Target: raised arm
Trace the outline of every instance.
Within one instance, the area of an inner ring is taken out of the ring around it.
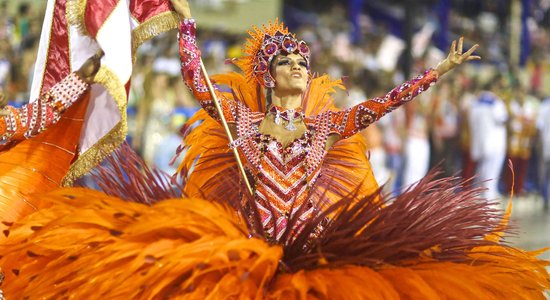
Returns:
[[[57,122],[61,117],[64,111],[80,98],[80,97],[88,88],[100,66],[100,58],[104,53],[100,52],[89,59],[88,59],[78,71],[72,73],[55,85],[48,91],[40,96],[36,101],[27,104],[19,108],[11,106],[7,106],[2,109],[0,116],[0,144],[21,140],[35,136],[48,128]]]
[[[398,107],[408,102],[421,93],[429,88],[432,84],[436,82],[438,78],[436,70],[430,69],[423,74],[395,88],[389,92],[383,97],[379,97],[367,100],[357,105],[342,111],[332,112],[328,112],[330,120],[331,128],[330,133],[339,135],[342,138],[347,138],[372,124],[386,114],[392,111]]]
[[[220,119],[216,108],[206,84],[200,66],[201,53],[196,44],[196,23],[191,17],[189,7],[186,0],[172,0],[173,6],[182,19],[180,26],[180,31],[178,37],[181,65],[181,71],[183,80],[203,108],[210,116],[219,121]],[[234,123],[236,119],[236,110],[234,102],[227,100],[215,87],[215,92],[222,108],[225,119],[229,123]]]
[[[339,136],[339,138],[347,138],[365,128],[385,115],[400,106],[408,102],[421,93],[425,91],[438,80],[438,78],[460,64],[466,61],[480,59],[480,56],[472,56],[472,54],[479,45],[475,45],[466,52],[462,54],[463,38],[460,38],[457,45],[456,41],[453,41],[448,57],[438,64],[435,69],[429,69],[421,75],[395,88],[383,97],[368,100],[346,110],[335,112],[328,112],[331,125],[331,133]]]

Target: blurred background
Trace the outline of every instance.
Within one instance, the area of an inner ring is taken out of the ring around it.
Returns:
[[[480,43],[477,53],[483,60],[464,65],[441,78],[438,84],[415,100],[380,120],[362,133],[369,143],[369,153],[375,176],[388,193],[398,194],[401,188],[417,181],[432,167],[440,166],[442,174],[493,180],[486,182],[471,182],[487,188],[486,196],[495,200],[504,208],[511,198],[514,204],[513,221],[518,230],[510,241],[528,249],[535,249],[550,245],[550,215],[548,198],[550,177],[550,0],[349,0],[343,1],[314,0],[190,0],[193,14],[198,24],[198,38],[204,61],[210,74],[234,70],[233,66],[225,63],[226,59],[240,56],[247,29],[280,17],[298,37],[308,43],[312,51],[312,70],[320,74],[327,73],[335,78],[344,78],[347,91],[335,94],[338,106],[345,109],[366,99],[384,95],[394,87],[431,67],[435,67],[447,54],[452,41],[464,35],[466,48]],[[181,80],[176,35],[174,31],[156,38],[140,47],[133,75],[128,114],[129,132],[128,140],[146,161],[169,173],[175,172],[169,162],[181,140],[179,128],[199,108]],[[0,87],[14,106],[27,102],[46,1],[0,1]],[[515,186],[512,198],[512,177]]]

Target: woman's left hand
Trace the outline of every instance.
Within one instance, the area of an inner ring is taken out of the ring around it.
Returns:
[[[456,40],[452,42],[450,51],[446,59],[442,61],[437,65],[436,70],[440,76],[441,76],[450,70],[466,61],[477,60],[481,59],[481,57],[476,55],[472,55],[473,53],[480,45],[476,44],[467,51],[468,52],[463,53],[463,42],[464,38],[462,36],[458,41],[458,48],[457,45]]]

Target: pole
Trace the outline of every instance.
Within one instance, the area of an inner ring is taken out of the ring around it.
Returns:
[[[234,141],[230,130],[224,115],[220,104],[209,77],[204,66],[202,59],[201,58],[200,65],[201,71],[205,80],[211,96],[215,104],[221,122],[223,126],[229,140],[230,144]],[[247,187],[251,195],[253,195],[253,191],[240,158],[237,147],[234,147],[232,150],[237,162],[239,169]]]

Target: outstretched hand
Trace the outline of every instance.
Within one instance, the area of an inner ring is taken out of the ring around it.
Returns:
[[[186,0],[170,0],[174,9],[179,15],[185,19],[189,19],[192,18],[188,1]]]
[[[93,80],[95,76],[99,70],[101,66],[101,59],[105,53],[101,50],[99,50],[96,54],[86,60],[82,66],[76,72],[79,77],[85,81],[89,83],[93,82]]]
[[[458,48],[456,40],[452,42],[450,50],[447,58],[442,61],[437,65],[436,70],[440,76],[441,76],[450,70],[466,61],[477,60],[481,59],[481,57],[476,55],[472,55],[473,53],[480,45],[476,44],[463,54],[463,42],[464,38],[462,36],[458,41]]]

